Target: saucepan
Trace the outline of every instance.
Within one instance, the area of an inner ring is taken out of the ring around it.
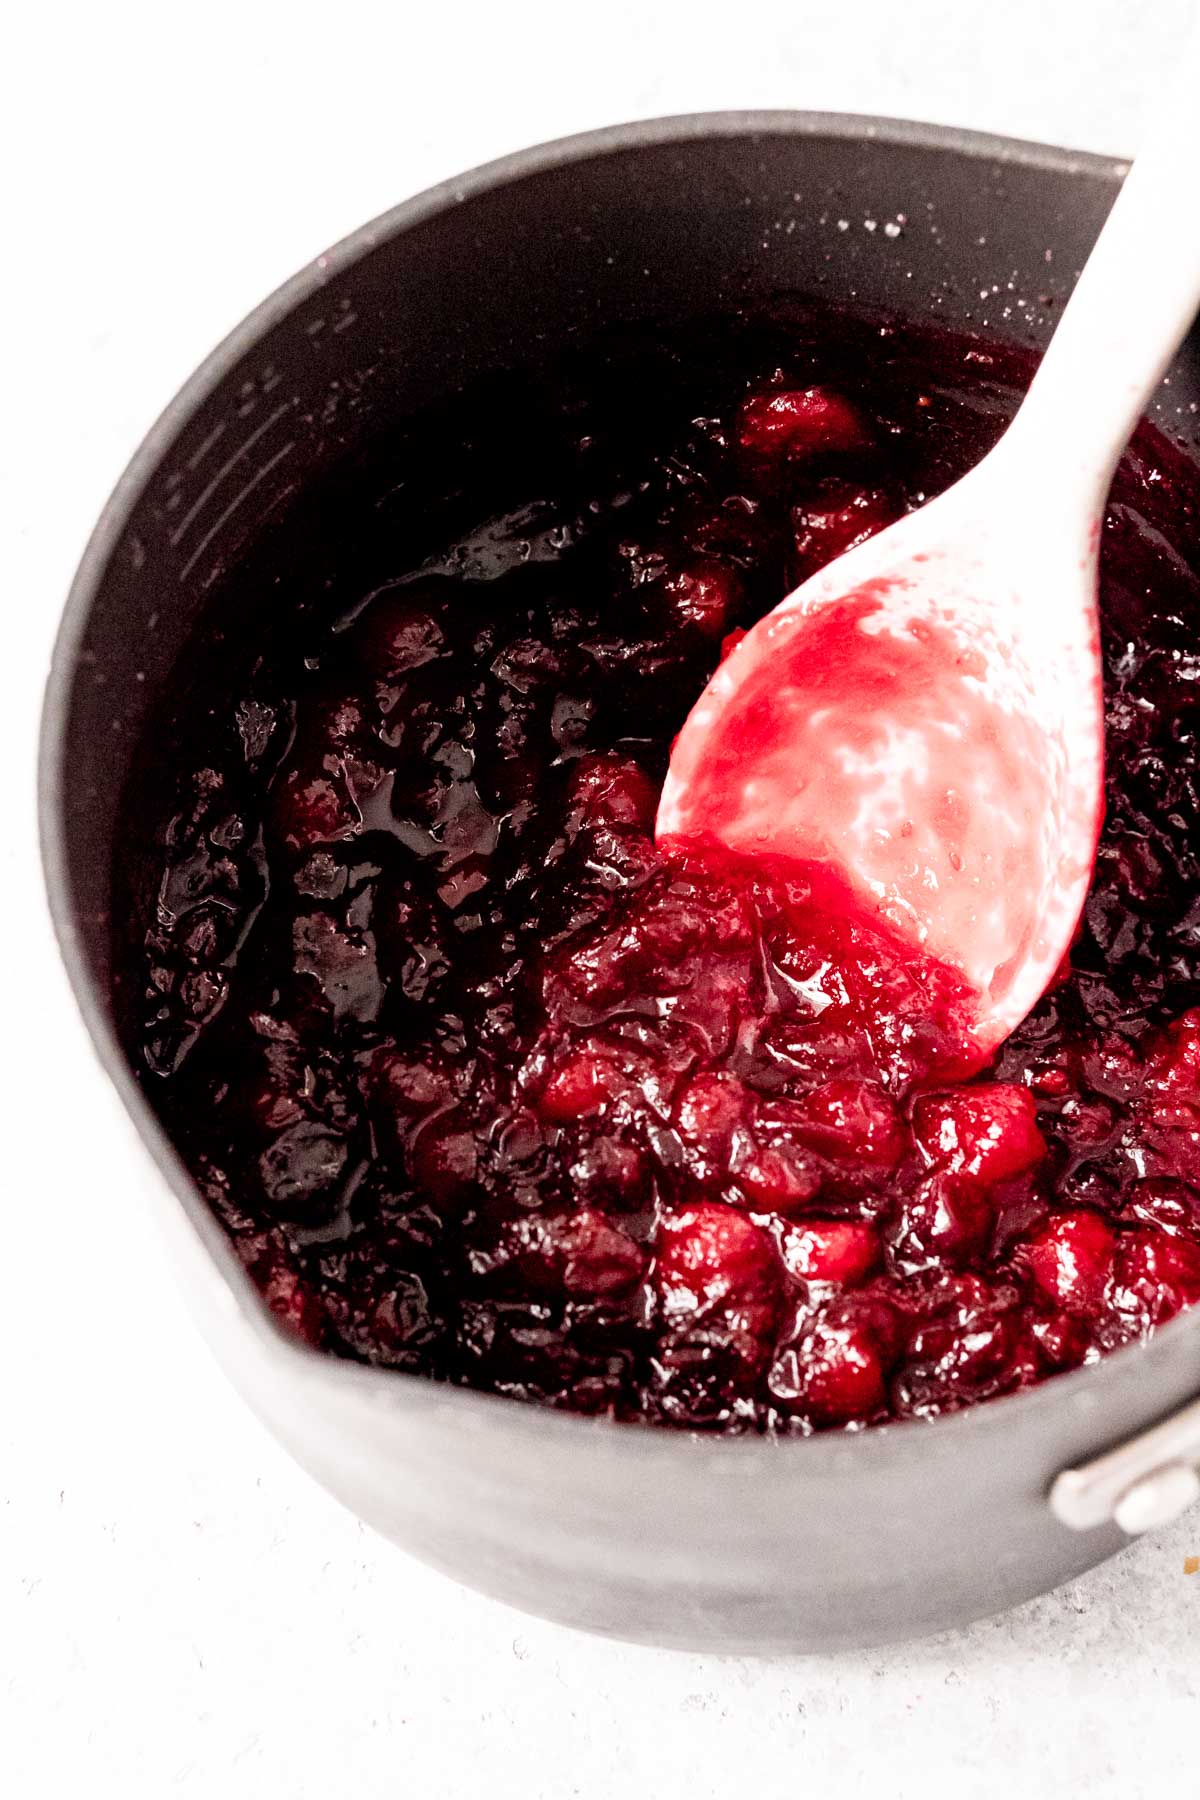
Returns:
[[[404,203],[316,260],[256,311],[209,358],[165,412],[121,479],[92,537],[68,601],[45,703],[40,812],[50,900],[69,974],[100,1057],[158,1169],[162,1222],[202,1326],[233,1382],[302,1465],[361,1517],[429,1564],[515,1605],[591,1631],[686,1648],[759,1652],[873,1644],[929,1632],[1003,1609],[1071,1578],[1191,1502],[1200,1488],[1200,1310],[1174,1320],[1151,1341],[1014,1396],[927,1423],[796,1439],[706,1438],[559,1413],[324,1356],[289,1336],[273,1319],[210,1213],[136,1080],[124,1019],[115,827],[131,746],[162,696],[179,680],[227,569],[246,555],[260,561],[265,606],[288,603],[268,574],[281,523],[332,470],[352,468],[377,430],[533,357],[548,364],[621,320],[698,317],[784,291],[1036,346],[1045,341],[1125,173],[1120,162],[958,131],[858,117],[732,113],[630,125],[542,147],[489,166]],[[1172,369],[1159,421],[1200,458],[1200,344],[1193,338]]]

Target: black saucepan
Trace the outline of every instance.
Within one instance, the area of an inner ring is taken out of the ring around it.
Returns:
[[[1174,1321],[1151,1342],[1022,1394],[932,1423],[787,1441],[711,1440],[559,1414],[317,1355],[277,1329],[135,1083],[117,1025],[111,965],[114,827],[128,752],[199,626],[220,573],[245,554],[270,560],[273,527],[309,486],[355,455],[381,420],[407,416],[494,371],[557,354],[617,320],[700,315],[783,288],[1033,343],[1044,340],[1123,177],[1119,163],[994,138],[869,119],[780,113],[715,115],[624,127],[541,148],[480,170],[397,207],[307,268],[235,330],[167,409],[118,485],[87,550],[68,603],[47,693],[41,767],[42,824],[50,898],[70,976],[102,1059],[162,1173],[162,1213],[202,1321],[231,1377],[303,1465],[365,1519],[428,1562],[517,1605],[593,1630],[678,1646],[757,1651],[872,1643],[926,1632],[1006,1607],[1068,1578],[1120,1547],[1122,1531],[1164,1518],[1192,1496],[1198,1429],[1180,1408],[1200,1391],[1200,1313]],[[1200,352],[1194,338],[1177,360],[1161,422],[1174,432],[1200,390]]]

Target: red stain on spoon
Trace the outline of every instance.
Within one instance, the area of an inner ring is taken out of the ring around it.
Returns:
[[[999,699],[993,663],[984,649],[957,636],[951,616],[936,622],[914,610],[921,602],[913,583],[881,577],[811,611],[784,607],[757,624],[724,664],[677,739],[658,820],[659,836],[711,835],[731,849],[829,863],[844,873],[866,915],[881,918],[930,956],[947,961],[985,997],[1003,989],[1009,971],[1029,955],[1037,909],[1030,899],[1052,879],[1045,822],[1054,809],[1046,731],[1021,706],[1022,680],[1010,667]]]

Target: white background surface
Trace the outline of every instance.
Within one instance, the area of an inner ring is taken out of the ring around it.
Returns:
[[[524,143],[629,117],[713,107],[792,105],[934,118],[1120,153],[1134,149],[1190,7],[1181,0],[777,0],[395,5],[254,3],[65,5],[42,2],[4,26],[0,50],[0,420],[0,1205],[0,1785],[17,1800],[46,1795],[368,1797],[755,1796],[1141,1795],[1194,1791],[1200,1700],[1200,1578],[1184,1575],[1184,1556],[1200,1552],[1200,1517],[1186,1520],[1059,1594],[966,1633],[885,1652],[769,1663],[706,1659],[591,1642],[460,1591],[374,1538],[297,1472],[227,1388],[180,1310],[144,1202],[141,1157],[92,1063],[50,944],[34,850],[33,749],[41,686],[59,606],[88,529],[125,459],[176,385],[253,303],[327,243],[415,189]]]

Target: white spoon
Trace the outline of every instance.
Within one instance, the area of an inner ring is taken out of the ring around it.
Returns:
[[[1189,48],[1189,70],[1128,175],[1019,412],[997,447],[951,490],[820,570],[756,625],[716,672],[677,739],[657,818],[658,836],[709,834],[736,851],[780,853],[830,864],[847,877],[863,910],[883,916],[917,947],[963,973],[978,1000],[972,1030],[981,1049],[992,1050],[1036,1004],[1068,950],[1090,881],[1103,811],[1103,700],[1096,603],[1099,544],[1105,498],[1119,454],[1200,305],[1200,37]]]

